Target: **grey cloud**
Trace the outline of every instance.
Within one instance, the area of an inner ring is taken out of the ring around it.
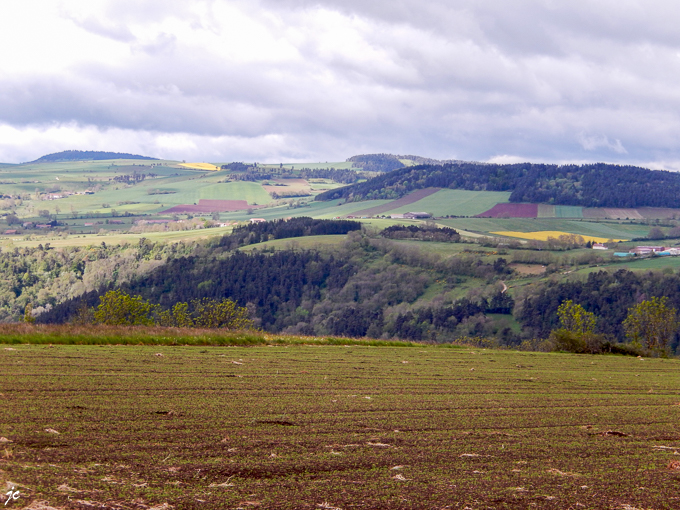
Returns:
[[[139,43],[133,46],[133,51],[140,51],[150,55],[171,54],[175,51],[177,44],[177,39],[173,34],[161,33],[155,38],[153,42],[144,44]]]

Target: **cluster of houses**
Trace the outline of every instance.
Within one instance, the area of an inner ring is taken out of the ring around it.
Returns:
[[[426,212],[409,212],[402,214],[391,214],[389,218],[396,219],[425,219],[430,218],[433,216]]]
[[[74,192],[67,191],[60,194],[49,193],[41,196],[42,200],[56,200],[65,198],[69,196],[78,195],[93,195],[95,191],[87,190],[86,191]]]
[[[406,212],[408,213],[391,214],[390,217],[392,219],[425,219],[432,218],[432,214],[425,212]],[[351,219],[368,218],[368,216],[347,215],[346,218]],[[339,216],[335,219],[340,218]]]
[[[30,229],[34,228],[39,229],[48,229],[52,228],[52,224],[36,224],[32,222],[25,222],[21,225],[26,229]],[[5,235],[16,235],[19,233],[17,229],[9,229],[4,232]]]
[[[622,257],[645,256],[655,255],[658,256],[680,256],[680,248],[675,247],[653,246],[637,246],[626,252],[615,252],[613,256]]]

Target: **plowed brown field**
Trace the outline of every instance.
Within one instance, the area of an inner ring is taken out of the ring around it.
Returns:
[[[479,349],[334,347],[205,347],[17,346],[0,348],[0,482],[20,492],[18,500],[8,502],[6,508],[19,508],[41,501],[54,508],[297,509],[476,509],[675,509],[680,508],[680,470],[674,467],[680,457],[680,361],[671,360],[488,351]]]

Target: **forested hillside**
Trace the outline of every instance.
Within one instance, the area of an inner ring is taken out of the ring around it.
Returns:
[[[107,291],[116,288],[170,310],[176,303],[205,298],[229,298],[249,310],[255,323],[265,331],[312,335],[333,335],[447,342],[470,336],[492,338],[501,345],[520,346],[524,340],[534,346],[558,326],[558,308],[569,299],[597,317],[595,332],[612,343],[627,340],[621,325],[632,307],[644,300],[665,296],[673,308],[680,308],[680,275],[671,271],[642,273],[625,270],[591,273],[586,280],[546,279],[517,287],[512,296],[506,284],[524,276],[513,271],[517,264],[540,264],[556,275],[564,268],[604,261],[591,251],[570,256],[568,246],[562,247],[565,255],[528,249],[486,248],[473,244],[463,244],[455,229],[394,225],[379,233],[360,231],[358,222],[296,218],[287,221],[248,224],[223,237],[195,244],[155,244],[143,239],[138,244],[110,247],[105,245],[67,249],[10,249],[0,254],[0,272],[3,277],[0,298],[0,321],[18,320],[27,308],[40,323],[64,323],[83,316],[83,310],[96,306]],[[272,240],[326,234],[346,234],[345,241],[329,250],[272,249],[264,245],[260,250],[243,251],[239,248]],[[455,256],[443,256],[427,248],[432,245],[455,247]]]
[[[423,165],[400,168],[373,178],[367,181],[317,194],[316,200],[330,200],[342,198],[352,201],[376,199],[397,199],[415,190],[429,187],[474,190],[501,191],[511,191],[510,202],[532,202],[591,207],[633,208],[638,207],[680,207],[680,174],[637,167],[605,164],[569,165],[564,166],[526,163],[507,165],[472,163],[457,163],[440,165]]]
[[[69,161],[111,160],[109,159],[127,159],[150,160],[156,160],[157,158],[125,153],[98,151],[67,150],[46,155],[30,163],[64,162]]]
[[[171,244],[154,243],[143,239],[134,245],[106,245],[103,241],[100,245],[84,248],[50,248],[48,244],[34,248],[15,248],[3,250],[0,254],[0,322],[14,321],[22,315],[27,304],[31,303],[34,311],[39,314],[58,304],[87,292],[121,284],[140,277],[163,264],[169,257],[185,255],[193,251],[193,247],[182,243]]]
[[[435,308],[443,310],[436,316],[444,318],[428,327],[415,322],[409,311],[412,305],[435,280],[448,281],[451,288],[468,277],[494,282],[495,277],[506,275],[508,270],[504,260],[487,263],[472,255],[443,260],[439,257],[400,246],[388,240],[367,237],[359,232],[351,232],[346,243],[332,254],[313,251],[282,251],[270,253],[223,252],[223,246],[214,246],[200,256],[182,256],[169,261],[143,277],[120,286],[122,290],[142,297],[167,309],[176,303],[205,297],[212,298],[228,297],[251,310],[259,325],[267,331],[319,335],[327,334],[347,336],[424,339],[444,341],[468,334],[494,334],[493,328],[484,318],[484,312],[511,314],[513,303],[509,296],[497,296],[499,290],[490,286],[489,297],[480,295],[472,301],[455,302],[442,295]],[[40,322],[64,322],[77,315],[80,308],[95,306],[107,288],[65,302],[38,317]]]

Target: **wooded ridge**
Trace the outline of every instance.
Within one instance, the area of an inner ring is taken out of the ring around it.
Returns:
[[[421,165],[401,168],[382,174],[363,182],[327,191],[316,196],[316,200],[323,201],[338,199],[353,201],[377,199],[397,199],[415,190],[429,187],[472,190],[501,191],[511,191],[510,201],[593,207],[633,208],[638,207],[680,207],[680,174],[666,171],[653,170],[632,166],[623,166],[600,163],[580,165],[555,165],[526,163],[506,165],[462,162],[437,165]]]

